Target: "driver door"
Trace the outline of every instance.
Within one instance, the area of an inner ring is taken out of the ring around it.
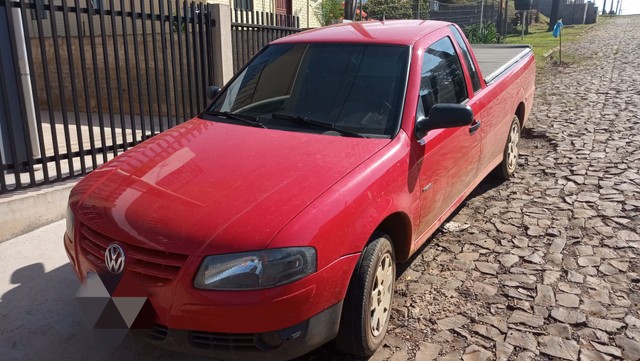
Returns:
[[[415,141],[414,150],[419,162],[419,184],[420,188],[421,220],[418,227],[418,234],[430,233],[444,221],[443,217],[463,194],[476,177],[478,162],[480,158],[480,136],[476,131],[479,126],[476,121],[470,126],[431,130],[423,139]],[[423,115],[428,115],[433,105],[440,103],[467,103],[469,98],[466,81],[460,60],[450,37],[446,36],[431,45],[424,51],[421,74],[419,103],[417,109],[416,120]]]

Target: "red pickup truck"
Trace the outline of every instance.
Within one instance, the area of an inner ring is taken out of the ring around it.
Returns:
[[[64,246],[81,281],[95,273],[105,280],[116,276],[112,297],[148,297],[152,322],[144,337],[160,346],[233,360],[291,359],[332,340],[345,352],[370,356],[383,341],[390,318],[397,262],[407,261],[489,172],[506,179],[516,171],[520,133],[531,112],[536,64],[529,46],[470,46],[458,26],[439,21],[387,21],[345,24],[303,32],[277,40],[263,49],[222,89],[212,90],[212,103],[199,116],[138,145],[86,176],[71,192]]]

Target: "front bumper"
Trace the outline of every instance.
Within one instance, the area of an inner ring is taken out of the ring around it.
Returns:
[[[302,355],[320,346],[336,337],[339,328],[342,306],[342,301],[306,320],[293,326],[275,331],[262,333],[244,334],[214,333],[197,331],[170,329],[159,324],[148,330],[135,330],[133,334],[140,339],[159,346],[181,352],[200,355],[222,360],[263,360],[267,361],[278,360],[289,360]]]

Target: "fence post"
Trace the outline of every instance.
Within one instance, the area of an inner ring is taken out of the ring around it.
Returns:
[[[229,5],[221,4],[212,4],[213,8],[213,13],[212,17],[215,22],[213,30],[213,47],[212,51],[214,70],[214,75],[215,85],[222,87],[228,81],[233,77],[233,56],[231,32],[231,10]]]

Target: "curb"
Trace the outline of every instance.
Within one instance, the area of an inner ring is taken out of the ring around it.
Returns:
[[[0,243],[21,235],[41,227],[62,219],[66,217],[66,206],[71,188],[81,179],[72,179],[74,180],[54,185],[48,185],[35,188],[26,189],[23,191],[15,193],[6,198],[0,198]]]

